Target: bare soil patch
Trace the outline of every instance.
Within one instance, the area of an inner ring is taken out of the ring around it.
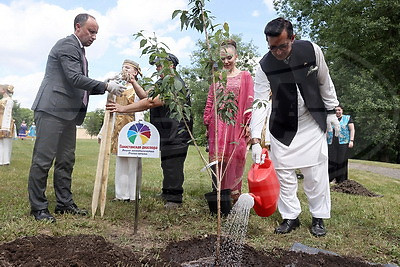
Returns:
[[[350,194],[371,197],[382,197],[382,195],[379,195],[372,192],[359,183],[353,180],[346,180],[342,182],[331,187],[332,192],[333,191]]]
[[[89,235],[67,236],[53,237],[44,235],[20,238],[8,243],[0,245],[0,266],[113,266],[124,265],[128,263],[140,263],[138,257],[132,253],[129,249],[119,248],[108,242],[102,236]],[[131,265],[133,266],[141,266],[140,265]]]
[[[0,244],[0,266],[106,266],[214,266],[209,264],[183,265],[188,262],[213,255],[216,239],[214,235],[203,238],[197,238],[168,244],[166,248],[159,253],[159,258],[155,252],[153,259],[134,252],[130,249],[119,247],[100,236],[90,235],[67,236],[53,237],[45,235],[20,238],[8,243]],[[350,266],[372,266],[361,259],[337,256],[321,253],[314,255],[298,252],[276,249],[269,251],[258,251],[247,245],[243,245],[242,266],[282,266]]]

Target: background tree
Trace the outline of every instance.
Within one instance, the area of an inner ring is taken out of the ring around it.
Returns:
[[[13,119],[15,120],[16,129],[17,133],[19,129],[22,122],[23,121],[25,121],[29,129],[30,126],[34,120],[34,113],[31,109],[27,108],[22,108],[21,109],[20,104],[18,101],[14,100],[14,104],[12,112]]]
[[[275,6],[279,14],[292,21],[295,28],[295,32],[301,36],[309,38],[320,45],[324,50],[340,103],[343,104],[345,113],[351,114],[355,121],[356,131],[356,142],[353,151],[354,157],[372,160],[390,161],[400,163],[400,127],[399,123],[400,103],[400,45],[398,41],[400,37],[400,1],[380,0],[274,0]]]
[[[181,69],[181,75],[190,90],[191,88],[192,113],[194,121],[193,134],[195,136],[196,140],[199,145],[206,145],[205,127],[203,123],[203,115],[209,89],[212,80],[212,76],[210,70],[205,69],[201,63],[204,59],[208,57],[206,44],[204,40],[198,40],[196,44],[196,50],[191,53],[191,67],[185,67]],[[244,42],[241,35],[232,34],[230,38],[236,41],[239,57],[237,63],[237,69],[246,70],[253,74],[254,74],[257,61],[259,55],[257,51],[259,49],[251,42]],[[216,49],[211,49],[215,54],[215,58],[219,58],[219,44],[215,43],[214,39],[211,39],[211,45]]]
[[[84,121],[83,126],[86,130],[88,134],[92,137],[93,136],[97,136],[102,126],[104,117],[104,109],[96,109],[95,111],[89,112],[88,112]]]

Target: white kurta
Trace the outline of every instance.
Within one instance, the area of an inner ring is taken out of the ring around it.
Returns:
[[[290,145],[286,146],[270,135],[271,143],[271,150],[270,155],[276,169],[293,169],[314,166],[321,163],[328,156],[327,149],[326,137],[305,106],[304,101],[298,89],[297,88],[298,102],[298,129],[296,134]],[[317,45],[313,44],[316,57],[316,64],[318,67],[318,72],[317,76],[319,83],[321,97],[327,110],[333,110],[338,104],[335,89],[331,79],[321,50]],[[268,102],[271,90],[268,78],[259,65],[256,72],[255,80],[254,97],[256,101]],[[263,126],[269,112],[270,104],[259,107],[255,105],[253,108],[252,120],[250,125],[251,129],[252,138],[260,138]]]
[[[328,149],[326,135],[322,131],[306,107],[298,89],[298,129],[294,138],[289,146],[283,144],[271,135],[271,154],[270,152],[271,159],[274,163],[275,169],[292,169],[315,166],[328,158]]]

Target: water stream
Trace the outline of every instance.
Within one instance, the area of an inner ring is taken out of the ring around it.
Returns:
[[[241,266],[242,250],[245,240],[247,232],[249,216],[251,208],[254,206],[254,200],[252,196],[246,193],[241,195],[236,203],[233,207],[222,227],[222,231],[221,256],[221,264],[228,266]]]
[[[246,193],[241,195],[224,222],[222,226],[222,231],[220,253],[220,262],[221,266],[241,266],[242,250],[244,242],[246,237],[250,210],[254,205],[254,198]],[[192,267],[203,266],[215,266],[215,254],[214,256],[200,259],[182,264],[182,266]]]

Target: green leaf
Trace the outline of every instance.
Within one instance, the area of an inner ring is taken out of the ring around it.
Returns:
[[[179,78],[176,76],[175,75],[174,81],[174,85],[176,90],[180,91],[182,89],[183,85]]]
[[[140,42],[140,48],[144,47],[147,43],[147,40],[146,39],[142,39]]]
[[[172,15],[172,19],[174,19],[178,14],[182,13],[182,10],[175,10]]]
[[[229,24],[225,22],[223,26],[224,30],[227,32],[229,32]]]

